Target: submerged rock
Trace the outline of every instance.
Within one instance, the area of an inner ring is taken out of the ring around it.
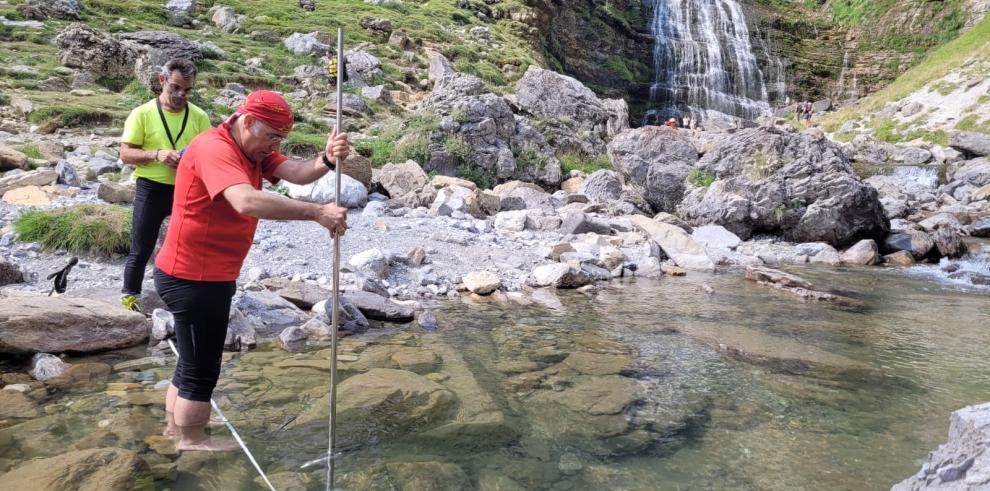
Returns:
[[[839,299],[835,295],[815,290],[813,284],[797,276],[770,268],[749,266],[746,270],[746,279],[755,282],[791,293],[807,300],[834,301]]]
[[[126,491],[132,489],[137,476],[147,469],[147,464],[133,452],[119,448],[98,448],[86,450],[72,451],[52,457],[30,461],[1,476],[0,479],[8,489],[69,489],[81,491]]]

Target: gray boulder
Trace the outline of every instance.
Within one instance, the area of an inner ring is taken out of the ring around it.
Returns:
[[[776,233],[793,242],[825,242],[839,248],[865,238],[879,239],[889,231],[889,223],[884,214],[877,191],[858,178],[838,145],[816,135],[787,133],[773,129],[758,128],[742,130],[732,135],[705,155],[697,165],[698,171],[715,179],[708,187],[690,182],[683,202],[677,209],[679,215],[693,224],[719,224],[746,240],[756,232]]]
[[[951,173],[951,179],[954,184],[966,184],[978,188],[990,184],[990,158],[978,158],[963,162]]]
[[[402,323],[411,322],[414,318],[414,312],[411,307],[397,303],[387,298],[370,292],[359,291],[353,291],[343,294],[341,303],[343,307],[345,301],[350,303],[369,319],[382,321]]]
[[[491,92],[478,77],[454,72],[446,72],[437,81],[424,106],[445,118],[441,124],[446,131],[434,131],[429,134],[431,144],[425,168],[445,174],[456,172],[458,159],[484,173],[500,180],[520,179],[534,181],[550,186],[558,185],[561,175],[560,164],[546,140],[523,118],[516,118],[505,99]],[[460,139],[468,150],[466,155],[451,156],[446,144],[451,137]]]
[[[961,491],[990,489],[990,402],[964,408],[952,413],[947,442],[929,454],[927,459],[917,473],[892,487],[890,491]]]
[[[906,230],[899,232],[890,234],[884,239],[883,244],[885,253],[889,253],[901,251],[909,252],[916,259],[921,259],[927,256],[935,246],[933,239],[926,232],[915,230]]]
[[[168,10],[175,11],[180,11],[186,13],[191,13],[195,10],[196,6],[195,0],[169,0],[164,7]]]
[[[210,9],[212,23],[222,31],[228,33],[232,33],[236,32],[240,29],[242,19],[246,16],[238,15],[234,9],[230,7],[217,5]]]
[[[694,146],[684,133],[666,127],[646,126],[639,128],[627,130],[617,135],[608,146],[608,153],[615,168],[622,177],[625,184],[631,184],[643,189],[645,199],[655,211],[673,211],[682,198],[685,187],[685,180],[698,159],[698,154]]]
[[[128,77],[133,75],[133,66],[138,54],[133,48],[87,25],[77,23],[69,26],[60,33],[55,39],[55,43],[59,48],[59,62],[66,66],[85,69],[99,76],[112,77]]]
[[[330,46],[321,42],[317,37],[318,33],[314,32],[306,34],[297,32],[292,34],[283,41],[286,48],[295,54],[300,55],[305,55],[320,56],[331,51]]]
[[[578,193],[585,195],[591,202],[607,202],[620,199],[622,192],[622,186],[619,175],[614,171],[602,169],[594,172],[583,182]]]
[[[134,65],[134,77],[154,94],[161,91],[159,76],[162,67],[170,60],[174,58],[181,58],[199,64],[204,58],[201,46],[177,34],[166,31],[138,31],[140,32],[122,33],[115,35],[117,39],[137,53],[137,58]]]
[[[97,191],[97,197],[108,203],[121,204],[133,203],[135,196],[135,187],[132,183],[120,182],[106,181],[99,184]]]
[[[20,266],[14,263],[4,261],[0,261],[0,286],[24,282],[24,274]]]
[[[81,0],[26,0],[18,6],[18,10],[25,18],[39,20],[43,21],[51,19],[74,20],[80,20],[80,16],[83,6]]]
[[[986,156],[990,156],[990,135],[974,132],[954,132],[950,138],[950,146],[955,149],[966,154],[979,157]]]
[[[381,62],[378,58],[364,50],[350,50],[345,52],[345,56],[347,64],[347,72],[350,84],[356,87],[366,87],[370,86],[382,75]]]
[[[233,305],[247,317],[261,322],[264,327],[263,334],[274,335],[286,327],[302,325],[309,319],[308,315],[296,306],[274,293],[266,290],[262,291],[249,291],[236,297]]]
[[[598,154],[612,136],[628,127],[628,109],[623,101],[603,101],[582,83],[571,77],[531,65],[516,85],[516,101],[521,110],[548,123],[545,134],[553,146],[559,150],[579,152],[589,155]]]
[[[905,217],[927,204],[936,200],[935,190],[916,180],[896,175],[874,175],[863,181],[878,191],[881,204],[887,217],[892,219]]]

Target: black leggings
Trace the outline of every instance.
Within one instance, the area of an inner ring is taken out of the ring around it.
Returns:
[[[174,317],[176,339],[179,358],[171,383],[178,389],[178,396],[188,400],[206,402],[210,400],[220,374],[222,352],[225,339],[231,302],[236,289],[235,281],[210,282],[185,280],[168,275],[156,268],[153,276],[157,291]]]
[[[138,178],[136,184],[131,233],[131,248],[124,265],[124,280],[122,294],[140,295],[146,267],[157,243],[161,226],[165,218],[171,214],[173,201],[174,186],[160,183],[143,178]]]

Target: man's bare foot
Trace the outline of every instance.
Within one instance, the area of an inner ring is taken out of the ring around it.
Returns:
[[[173,438],[180,438],[180,431],[178,426],[173,424],[174,425],[167,425],[162,434],[165,436]],[[225,426],[223,422],[219,420],[213,420],[211,419],[208,423],[206,427],[209,429],[223,428]]]
[[[198,451],[221,452],[235,450],[239,448],[238,444],[233,440],[225,438],[211,437],[198,442],[180,441],[176,444],[176,449],[182,451]]]

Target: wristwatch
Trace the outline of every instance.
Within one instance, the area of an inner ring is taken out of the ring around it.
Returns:
[[[323,164],[328,168],[331,170],[335,170],[336,166],[336,164],[328,159],[326,153],[323,153],[321,156]]]

